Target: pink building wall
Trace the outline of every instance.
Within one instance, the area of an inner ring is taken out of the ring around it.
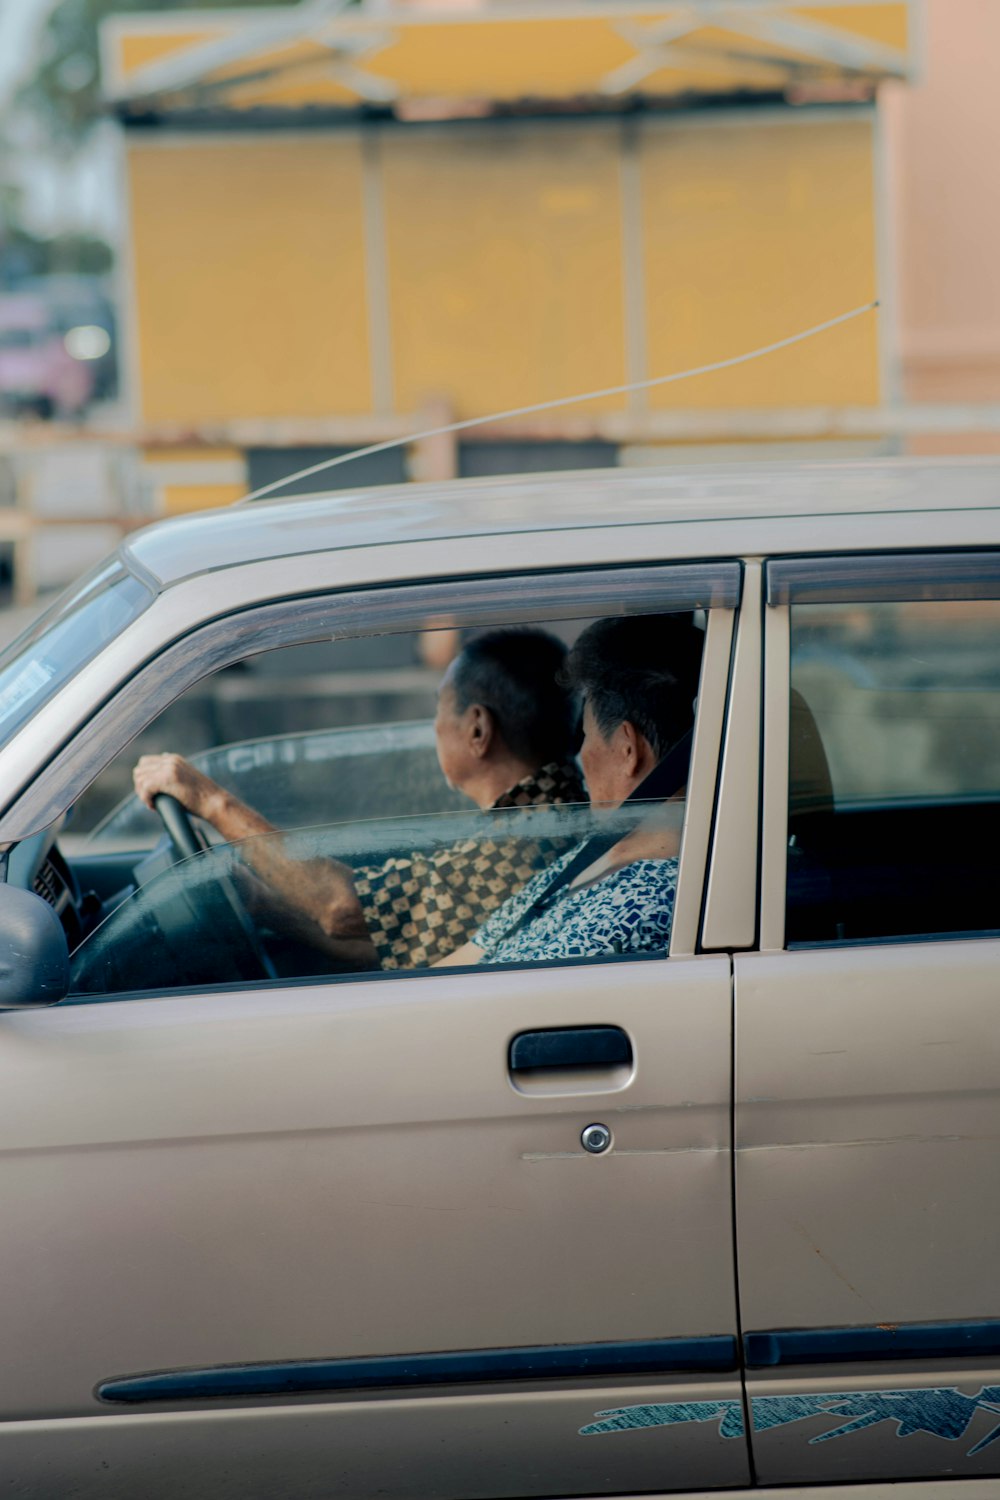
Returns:
[[[910,84],[886,86],[880,101],[884,109],[896,293],[901,394],[910,400],[948,402],[1000,402],[1000,0],[924,0],[925,39],[921,71]],[[933,451],[1000,451],[1000,434],[933,442]]]

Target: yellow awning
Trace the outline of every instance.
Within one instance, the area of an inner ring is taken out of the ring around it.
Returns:
[[[686,0],[682,3],[516,3],[443,10],[404,5],[331,11],[329,0],[303,0],[299,5],[233,14],[188,12],[113,18],[105,28],[105,93],[124,112],[170,113],[388,108],[405,117],[508,109],[602,107],[637,98],[660,100],[798,93],[802,98],[841,98],[871,90],[881,79],[908,75],[912,37],[909,0],[829,0],[821,5],[788,4],[786,0]]]

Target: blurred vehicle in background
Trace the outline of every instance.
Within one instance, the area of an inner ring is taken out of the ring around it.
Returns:
[[[115,384],[112,327],[108,302],[95,289],[77,284],[83,278],[45,278],[54,285],[39,285],[40,279],[27,289],[0,295],[0,414],[17,415],[31,412],[43,418],[80,416],[94,400],[111,395]]]
[[[76,415],[84,410],[93,396],[94,380],[87,360],[74,357],[51,319],[49,309],[43,298],[30,294],[14,294],[0,299],[0,407],[15,415],[30,411],[41,417]]]
[[[65,272],[35,276],[23,283],[23,290],[45,298],[53,326],[62,337],[65,349],[78,361],[85,361],[93,377],[93,400],[106,400],[117,394],[116,324],[112,296],[104,278],[97,275]]]

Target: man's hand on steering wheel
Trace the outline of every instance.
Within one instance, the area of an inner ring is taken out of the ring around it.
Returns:
[[[137,796],[148,807],[154,810],[154,799],[162,794],[174,799],[184,811],[214,823],[224,795],[218,784],[199,771],[180,755],[168,753],[142,755],[133,771],[133,782]]]
[[[191,814],[208,818],[224,795],[220,787],[176,754],[142,756],[132,774],[137,794],[160,818],[170,842],[176,863],[207,850],[209,844],[191,822]],[[232,875],[220,875],[215,887],[234,926],[234,937],[243,947],[260,973],[269,979],[277,976]]]
[[[166,793],[157,793],[152,800],[152,808],[160,818],[173,850],[175,862],[185,859],[202,852],[208,847],[208,842],[199,828],[194,825],[188,812],[176,798]]]
[[[174,798],[186,812],[209,823],[227,843],[236,843],[257,835],[277,832],[270,823],[224,788],[198,770],[180,755],[169,753],[143,755],[133,770],[133,780],[136,793],[145,805],[154,810],[154,798],[161,794]]]

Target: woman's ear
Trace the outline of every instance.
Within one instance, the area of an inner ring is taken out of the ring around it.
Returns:
[[[493,716],[489,709],[480,704],[472,704],[468,711],[468,743],[470,752],[478,759],[485,759],[494,743],[495,731]]]

